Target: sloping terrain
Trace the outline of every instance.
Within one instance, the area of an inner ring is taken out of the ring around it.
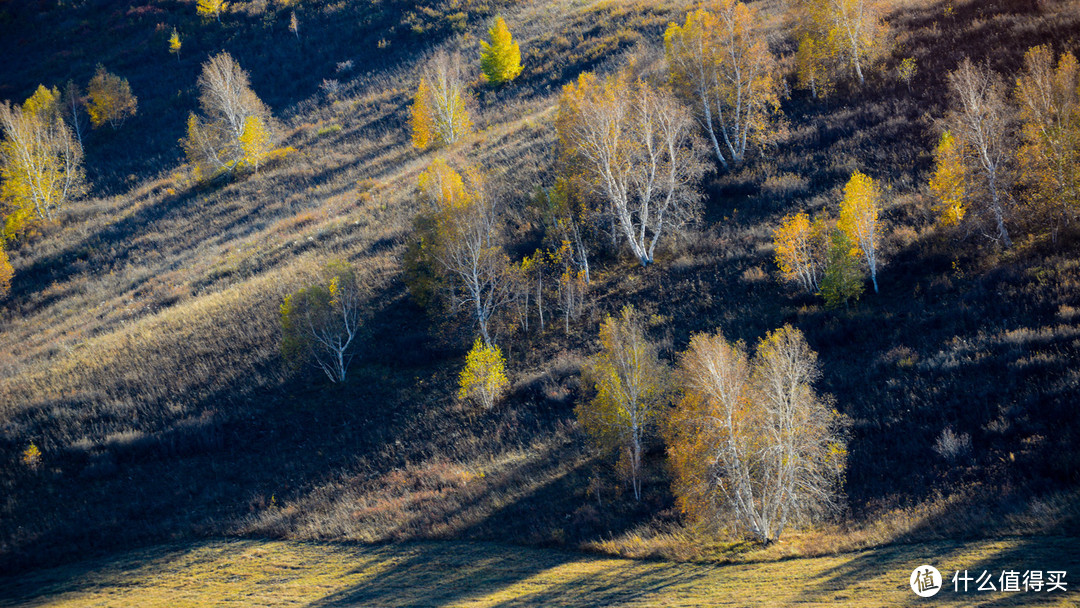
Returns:
[[[416,211],[415,178],[435,156],[411,148],[406,123],[419,58],[436,45],[460,46],[473,59],[488,16],[501,10],[522,47],[527,69],[513,86],[495,92],[477,87],[476,131],[451,152],[485,168],[506,202],[516,246],[531,252],[540,231],[527,205],[534,188],[554,181],[554,107],[561,86],[586,69],[611,69],[630,48],[655,60],[663,29],[686,10],[686,2],[541,1],[439,3],[301,1],[299,41],[286,29],[290,12],[274,3],[246,3],[217,24],[196,19],[193,2],[43,4],[40,10],[0,3],[0,55],[15,58],[0,68],[0,97],[23,98],[38,84],[88,79],[97,61],[131,80],[141,114],[117,132],[93,132],[87,142],[88,171],[96,187],[64,219],[10,252],[17,277],[0,307],[0,564],[25,568],[143,543],[211,535],[270,535],[296,539],[390,540],[464,538],[578,546],[636,555],[679,553],[688,545],[672,502],[660,447],[651,454],[644,501],[629,501],[607,462],[589,451],[572,417],[579,372],[603,315],[632,302],[651,317],[651,330],[669,357],[685,347],[691,332],[717,329],[750,343],[786,321],[800,327],[821,356],[824,389],[853,421],[847,520],[802,540],[798,552],[815,554],[840,546],[954,536],[1076,531],[1078,350],[1080,331],[1077,233],[1064,234],[1055,244],[1030,237],[1006,253],[935,228],[923,190],[943,100],[943,76],[966,53],[1011,74],[1028,46],[1047,41],[1076,50],[1080,11],[1070,2],[941,3],[916,0],[898,6],[891,21],[902,34],[884,69],[865,88],[819,104],[797,91],[783,105],[791,131],[775,150],[734,172],[710,176],[705,222],[645,271],[615,255],[598,262],[589,310],[565,332],[559,324],[506,340],[515,391],[500,409],[479,413],[454,401],[454,383],[473,329],[462,319],[423,311],[407,299],[400,259]],[[852,310],[830,311],[776,281],[770,232],[790,210],[836,209],[839,189],[855,167],[890,183],[888,258],[879,295],[867,294]],[[228,49],[251,74],[253,87],[287,127],[283,143],[298,150],[282,163],[232,183],[200,186],[186,179],[178,149],[201,61],[218,49]],[[295,373],[281,364],[278,316],[282,297],[306,283],[330,257],[358,265],[370,289],[363,344],[346,386],[327,385],[316,373]],[[932,444],[946,426],[972,435],[970,460],[951,464],[935,455]],[[888,75],[900,58],[915,55],[921,67],[911,92]],[[778,3],[762,2],[775,30],[775,45],[791,53]],[[175,25],[186,39],[179,62],[166,52],[165,38]],[[41,467],[22,467],[20,456],[32,441],[44,453]]]

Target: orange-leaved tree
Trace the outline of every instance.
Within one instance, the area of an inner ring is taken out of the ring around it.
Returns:
[[[839,508],[847,452],[841,417],[812,386],[820,376],[816,355],[799,330],[784,325],[761,340],[752,359],[742,342],[729,342],[721,333],[693,335],[688,349],[682,356],[677,377],[683,394],[666,427],[669,458],[675,476],[673,488],[681,509],[691,518],[714,526],[749,532],[757,540],[766,544],[777,540],[789,525],[809,523]]]
[[[658,358],[656,346],[647,339],[642,316],[629,305],[624,307],[618,317],[607,316],[600,328],[601,351],[591,358],[585,370],[585,380],[595,391],[593,398],[578,405],[575,410],[579,421],[590,438],[600,447],[617,451],[631,482],[635,499],[641,499],[641,465],[647,439],[653,432],[669,398],[670,372],[667,365]]]
[[[781,84],[777,73],[776,60],[770,50],[756,9],[736,0],[721,0],[715,7],[715,12],[703,9],[689,13],[683,25],[671,23],[665,33],[664,39],[671,80],[679,94],[692,103],[709,138],[718,161],[726,168],[743,160],[751,146],[764,140],[774,131],[779,113],[779,88]]]
[[[775,260],[784,279],[797,284],[808,293],[816,293],[825,270],[826,254],[829,236],[826,223],[822,218],[812,222],[806,212],[786,216],[774,233]]]
[[[838,225],[838,229],[848,236],[853,245],[852,254],[862,258],[868,268],[875,292],[879,292],[876,277],[880,262],[880,243],[882,236],[882,228],[879,218],[882,194],[879,185],[870,177],[856,170],[852,175],[844,189],[844,197],[841,202]]]

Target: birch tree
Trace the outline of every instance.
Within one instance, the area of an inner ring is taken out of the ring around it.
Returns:
[[[680,94],[693,103],[719,162],[725,169],[742,161],[751,145],[759,142],[774,129],[780,110],[776,60],[769,50],[756,9],[735,0],[721,0],[716,6],[716,13],[703,9],[688,13],[684,25],[670,24],[664,36],[666,57],[668,62],[671,80]]]
[[[594,398],[577,406],[575,410],[579,421],[588,435],[603,448],[619,450],[625,457],[635,500],[641,499],[641,465],[647,436],[654,431],[659,417],[668,398],[670,372],[665,364],[659,360],[655,346],[646,338],[642,319],[632,306],[625,306],[618,317],[607,316],[600,329],[601,351],[589,360],[586,370],[586,380],[595,390]]]
[[[487,195],[482,178],[476,170],[466,171],[465,179],[442,159],[438,159],[419,177],[419,190],[421,198],[434,217],[434,242],[432,255],[450,281],[453,302],[457,307],[470,310],[474,316],[485,344],[494,345],[491,328],[492,320],[496,313],[511,302],[513,296],[508,268],[511,262],[502,249],[496,201]]]
[[[989,220],[993,226],[989,235],[1007,247],[1012,245],[1005,222],[1012,209],[1010,190],[1014,177],[1013,159],[1015,146],[1011,133],[1012,112],[1006,100],[1005,86],[1001,78],[987,66],[976,66],[966,57],[956,70],[947,75],[950,108],[944,120],[945,127],[956,139],[964,159],[968,199],[984,221]]]
[[[761,339],[752,360],[742,342],[730,343],[721,333],[693,335],[689,348],[682,356],[677,376],[684,395],[672,415],[667,430],[670,460],[675,473],[674,490],[682,509],[693,518],[719,527],[732,526],[767,544],[776,541],[789,525],[807,523],[838,508],[846,451],[840,417],[812,387],[820,375],[816,354],[810,349],[800,331],[786,325]]]
[[[281,323],[283,331],[282,349],[286,359],[298,363],[312,361],[333,382],[344,382],[353,357],[357,339],[361,328],[362,310],[362,287],[354,268],[342,261],[332,261],[324,267],[321,281],[286,297],[281,307]]]
[[[1048,45],[1030,48],[1025,55],[1023,69],[1016,82],[1015,96],[1019,106],[1022,142],[1018,155],[1020,174],[1028,189],[1025,202],[1038,213],[1055,241],[1060,229],[1074,220],[1080,207],[1080,70],[1076,57],[1071,53],[1061,54],[1055,67],[1052,51]]]
[[[880,16],[880,4],[871,0],[827,0],[829,26],[826,42],[834,51],[841,65],[846,66],[854,74],[860,85],[865,83],[865,70],[887,50],[889,28]]]
[[[844,197],[841,202],[838,225],[838,229],[845,233],[854,245],[853,255],[862,257],[868,268],[875,293],[879,292],[876,275],[880,260],[881,227],[879,220],[881,197],[881,189],[872,178],[855,170],[844,189]]]
[[[243,135],[249,118],[256,117],[270,143],[274,140],[273,122],[269,108],[259,99],[251,88],[248,75],[233,59],[228,53],[221,53],[212,57],[204,64],[202,73],[198,81],[202,116],[191,113],[188,120],[187,138],[180,140],[188,158],[201,176],[211,176],[225,172],[230,173],[240,166],[246,158]]]
[[[784,278],[789,281],[795,283],[808,293],[816,293],[825,268],[825,261],[828,237],[828,231],[824,221],[819,220],[812,222],[807,214],[802,213],[786,216],[782,221],[781,226],[774,231],[775,260]]]
[[[467,105],[469,99],[462,61],[460,55],[439,51],[425,65],[411,111],[410,122],[413,133],[413,145],[419,149],[425,149],[432,146],[450,146],[472,130],[472,125]]]
[[[700,143],[694,134],[690,115],[668,92],[654,88],[644,81],[630,82],[625,73],[600,81],[593,73],[585,73],[576,82],[566,85],[560,100],[556,126],[564,155],[575,159],[566,165],[581,173],[573,178],[582,180],[590,192],[600,200],[598,210],[607,220],[613,235],[622,238],[643,267],[653,262],[656,245],[665,231],[677,230],[697,220],[700,212],[701,195],[697,185],[704,170]]]
[[[85,192],[85,179],[82,164],[82,149],[61,117],[59,90],[40,87],[22,106],[13,105],[6,101],[0,103],[0,129],[4,133],[0,144],[0,197],[4,210],[4,225],[0,240],[10,240],[19,236],[33,223],[54,221],[67,203]]]

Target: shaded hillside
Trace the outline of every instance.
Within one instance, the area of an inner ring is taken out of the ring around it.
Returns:
[[[481,414],[453,401],[454,385],[472,330],[466,321],[420,310],[406,295],[400,258],[418,206],[413,198],[417,176],[435,156],[413,151],[405,124],[415,81],[410,70],[428,44],[460,45],[473,57],[485,16],[501,8],[525,55],[526,70],[510,89],[477,92],[477,130],[453,151],[488,170],[510,210],[513,237],[523,250],[538,240],[538,222],[528,206],[532,191],[554,180],[554,106],[560,86],[584,70],[618,66],[629,48],[652,62],[665,25],[685,11],[683,2],[535,2],[476,4],[460,39],[444,13],[419,34],[401,31],[410,11],[403,2],[301,3],[301,42],[290,37],[283,8],[228,14],[220,25],[198,21],[192,3],[160,2],[112,14],[91,3],[36,12],[4,5],[0,51],[22,39],[6,34],[57,23],[58,38],[32,41],[2,73],[0,96],[21,97],[40,81],[85,80],[97,61],[131,80],[141,114],[116,133],[94,133],[86,145],[94,195],[73,207],[63,222],[12,251],[16,282],[0,310],[0,459],[7,463],[0,474],[0,563],[27,566],[136,543],[203,534],[256,534],[308,539],[494,538],[632,552],[634,536],[681,536],[659,445],[649,460],[645,500],[632,505],[607,462],[590,452],[572,418],[582,360],[592,352],[601,316],[631,302],[650,316],[650,330],[668,358],[684,348],[692,332],[717,329],[750,343],[784,322],[800,326],[822,358],[824,389],[853,421],[846,529],[868,530],[867,543],[933,535],[1076,529],[1075,512],[1063,498],[1078,482],[1075,362],[1080,328],[1076,233],[1052,245],[1028,238],[1007,254],[934,226],[923,189],[943,102],[942,79],[963,53],[993,48],[993,67],[1014,71],[1026,47],[1049,39],[1076,50],[1080,15],[1071,3],[958,4],[950,17],[939,3],[912,0],[892,19],[903,35],[882,76],[821,104],[796,91],[783,105],[791,132],[768,157],[709,179],[705,223],[644,270],[614,254],[598,260],[589,309],[565,331],[560,323],[505,340],[515,388],[504,406]],[[879,295],[868,294],[850,311],[831,311],[777,283],[770,231],[791,210],[837,210],[838,190],[856,167],[890,184],[888,258]],[[193,186],[179,169],[178,147],[201,59],[224,47],[252,74],[253,87],[286,123],[285,143],[299,151],[257,176],[218,186]],[[357,263],[370,286],[363,346],[345,387],[284,368],[280,359],[279,304],[333,256]],[[946,426],[973,437],[970,459],[948,463],[931,448]],[[915,55],[921,64],[911,93],[889,75],[900,58]],[[163,42],[174,24],[187,36],[179,66]],[[30,441],[43,450],[43,465],[33,470],[18,462]],[[778,6],[766,2],[778,48],[787,48]],[[68,32],[84,32],[85,45],[59,49]],[[333,96],[318,87],[331,77],[343,87]]]

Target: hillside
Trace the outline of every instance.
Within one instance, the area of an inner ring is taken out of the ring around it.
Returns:
[[[617,70],[632,52],[648,69],[658,67],[665,26],[685,16],[685,2],[546,1],[362,2],[300,1],[298,39],[287,30],[291,10],[270,2],[237,3],[218,23],[197,18],[193,2],[172,0],[120,3],[85,2],[0,3],[1,99],[23,100],[41,83],[86,82],[98,61],[130,80],[140,114],[117,131],[94,131],[85,143],[91,192],[54,224],[9,251],[16,278],[0,312],[0,565],[25,569],[149,543],[234,535],[306,540],[474,539],[581,548],[633,556],[724,559],[739,547],[682,525],[659,442],[647,456],[644,501],[630,501],[609,460],[592,451],[574,418],[583,360],[596,351],[599,322],[629,302],[643,311],[666,360],[684,350],[692,332],[716,330],[751,344],[785,322],[799,327],[821,358],[823,390],[852,422],[844,516],[763,551],[765,556],[817,555],[892,542],[1008,534],[1076,534],[1078,353],[1080,238],[1074,227],[1051,242],[1019,221],[1012,250],[937,227],[926,190],[938,119],[946,110],[944,76],[967,54],[1005,74],[1015,73],[1027,48],[1042,43],[1080,52],[1080,9],[1066,2],[898,2],[888,19],[900,33],[883,71],[823,102],[795,89],[781,106],[790,128],[769,154],[707,176],[704,220],[644,270],[624,255],[600,255],[583,316],[504,339],[513,388],[503,405],[481,412],[454,399],[458,374],[475,332],[467,317],[420,309],[405,287],[401,261],[417,215],[416,178],[438,154],[411,147],[407,118],[423,53],[458,47],[477,65],[477,41],[498,11],[521,43],[525,71],[511,86],[493,91],[476,83],[475,131],[451,152],[485,169],[506,207],[513,251],[519,258],[539,245],[542,228],[529,204],[535,190],[556,178],[555,109],[561,87],[585,70]],[[778,281],[771,233],[787,212],[836,210],[843,184],[856,167],[888,184],[886,261],[879,294],[868,293],[850,309],[830,310]],[[203,60],[227,49],[250,74],[253,88],[285,126],[283,142],[297,151],[257,174],[224,183],[196,184],[185,171],[179,145]],[[290,370],[281,358],[280,304],[332,258],[348,259],[366,277],[365,332],[347,384],[331,386],[318,372]],[[934,442],[947,426],[972,436],[971,458],[950,463],[933,452]],[[794,50],[780,4],[761,0],[775,47],[790,57]],[[909,55],[921,66],[910,89],[889,75]],[[41,467],[23,467],[20,458],[31,442],[43,452]],[[164,42],[174,26],[185,38],[178,62]]]

